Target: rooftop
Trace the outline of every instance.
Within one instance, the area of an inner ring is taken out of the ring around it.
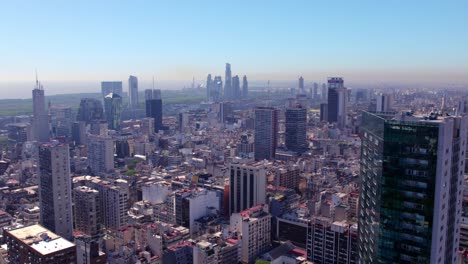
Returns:
[[[41,254],[45,255],[66,249],[71,248],[75,246],[74,244],[56,234],[45,228],[39,225],[33,225],[13,230],[7,232],[17,239],[30,246]]]

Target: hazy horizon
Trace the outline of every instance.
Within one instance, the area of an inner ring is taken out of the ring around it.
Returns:
[[[455,84],[468,83],[468,33],[468,20],[465,12],[468,8],[468,1],[426,2],[365,1],[358,3],[346,1],[330,2],[305,1],[283,2],[264,2],[238,1],[235,5],[218,1],[132,2],[83,1],[71,3],[46,1],[34,2],[3,2],[0,20],[0,31],[5,38],[0,44],[2,54],[0,83],[34,82],[34,70],[38,70],[40,78],[50,93],[55,93],[53,85],[47,88],[49,82],[121,80],[125,83],[129,75],[136,75],[143,83],[155,76],[157,80],[173,80],[190,86],[193,75],[200,83],[208,73],[224,76],[224,63],[231,62],[233,74],[246,75],[252,80],[295,80],[302,75],[308,81],[320,81],[329,76],[343,76],[346,83],[400,83]],[[19,91],[5,91],[9,86],[1,85],[0,97],[23,97],[30,93],[21,86]]]

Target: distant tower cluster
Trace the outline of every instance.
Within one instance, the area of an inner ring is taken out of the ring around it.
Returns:
[[[248,85],[247,76],[244,75],[241,86],[240,79],[239,75],[232,76],[231,67],[230,63],[226,63],[225,75],[224,88],[224,95],[223,92],[223,82],[221,76],[216,76],[212,80],[212,75],[208,73],[206,84],[206,97],[208,101],[213,102],[218,102],[223,98],[226,100],[231,100],[246,99],[248,96]]]

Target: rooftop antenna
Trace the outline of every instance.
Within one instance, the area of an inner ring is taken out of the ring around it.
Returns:
[[[154,91],[154,76],[153,74],[152,83],[152,88]]]

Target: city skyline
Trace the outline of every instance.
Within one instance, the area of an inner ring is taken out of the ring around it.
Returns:
[[[234,7],[208,1],[203,3],[187,2],[181,5],[165,3],[116,4],[83,2],[72,5],[45,3],[12,4],[4,3],[5,15],[1,18],[0,29],[9,38],[0,44],[0,50],[4,50],[3,61],[7,66],[0,74],[0,89],[4,90],[13,83],[26,82],[33,79],[34,69],[38,68],[41,80],[56,82],[115,80],[125,80],[130,74],[149,81],[153,75],[159,80],[190,82],[194,76],[198,80],[203,80],[208,73],[224,75],[223,64],[227,62],[233,65],[233,71],[242,75],[251,76],[251,80],[293,80],[302,75],[307,80],[330,76],[342,76],[351,81],[410,81],[468,83],[468,53],[464,50],[468,43],[468,38],[464,32],[468,25],[467,16],[462,12],[468,7],[465,1],[455,1],[448,4],[424,2],[424,6],[417,1],[405,4],[364,2],[359,5],[343,2],[333,4],[301,2],[288,4],[284,3],[241,3]],[[214,34],[217,41],[208,41]],[[81,88],[76,88],[69,91],[74,92]],[[13,22],[16,27],[9,27]]]

